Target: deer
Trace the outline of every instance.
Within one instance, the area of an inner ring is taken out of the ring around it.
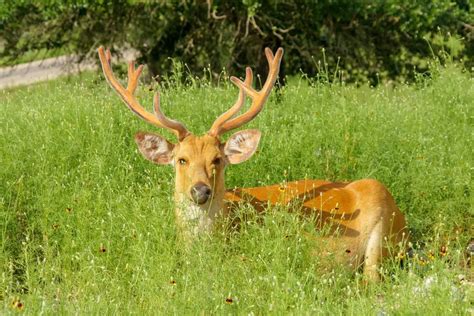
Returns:
[[[400,246],[409,238],[405,219],[388,190],[382,183],[373,179],[364,179],[351,182],[336,182],[307,179],[260,187],[226,189],[224,173],[227,166],[244,162],[256,152],[262,133],[256,129],[241,130],[234,133],[225,141],[221,140],[222,135],[251,121],[261,112],[277,80],[284,49],[278,48],[275,54],[268,48],[264,49],[269,68],[268,75],[260,90],[253,89],[253,73],[250,67],[246,67],[244,80],[231,76],[230,81],[238,87],[239,93],[235,104],[216,119],[207,133],[200,136],[193,135],[182,122],[166,117],[161,110],[159,91],[153,95],[153,113],[146,110],[134,96],[144,65],[135,68],[135,61],[130,61],[128,65],[128,82],[126,87],[115,77],[111,67],[111,52],[100,46],[98,53],[105,79],[130,110],[145,121],[159,128],[167,129],[176,135],[178,141],[174,144],[161,135],[149,132],[137,132],[134,138],[139,151],[145,159],[159,165],[172,165],[175,173],[175,188],[174,193],[176,226],[185,243],[192,243],[205,233],[211,233],[219,220],[229,218],[240,202],[250,203],[258,212],[272,205],[289,205],[298,201],[301,214],[315,220],[320,228],[329,227],[330,233],[325,238],[325,253],[333,255],[335,263],[361,270],[365,278],[376,281],[381,278],[379,271],[382,259],[394,255],[393,246]],[[238,115],[248,96],[252,102],[244,113]]]

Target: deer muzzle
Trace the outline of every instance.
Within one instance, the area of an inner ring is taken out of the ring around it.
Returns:
[[[201,205],[206,203],[210,197],[212,193],[212,191],[210,187],[204,183],[203,182],[199,182],[192,186],[191,191],[191,196],[194,202],[197,204]]]

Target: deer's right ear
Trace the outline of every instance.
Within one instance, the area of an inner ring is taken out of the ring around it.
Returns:
[[[135,141],[137,144],[140,151],[145,158],[157,164],[168,164],[172,163],[172,152],[175,145],[171,143],[167,140],[161,136],[156,134],[144,132],[140,132],[135,135]]]

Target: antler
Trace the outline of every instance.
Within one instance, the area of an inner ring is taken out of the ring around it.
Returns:
[[[236,103],[233,107],[219,117],[213,124],[209,133],[210,135],[217,136],[221,135],[226,132],[241,126],[252,120],[262,109],[277,79],[283,54],[283,48],[278,49],[275,56],[269,48],[265,48],[265,53],[269,66],[269,72],[265,83],[259,92],[252,88],[252,73],[251,68],[247,67],[246,72],[246,78],[244,82],[233,76],[230,78],[233,83],[238,86],[240,90],[239,97]],[[239,111],[244,102],[245,95],[249,95],[252,100],[252,103],[249,109],[243,114],[232,119],[230,118]]]
[[[114,76],[111,66],[111,55],[110,50],[106,50],[101,46],[98,50],[100,60],[105,77],[109,84],[117,93],[131,111],[146,121],[158,127],[165,128],[175,133],[180,141],[190,134],[189,133],[185,126],[181,123],[175,120],[167,118],[162,112],[160,108],[160,99],[158,91],[154,96],[154,115],[143,108],[135,98],[134,93],[138,84],[138,80],[143,69],[143,65],[141,65],[136,69],[133,61],[129,61],[128,72],[128,82],[126,90],[124,87]]]
[[[245,101],[245,93],[243,88],[239,87],[239,95],[237,100],[235,104],[231,108],[216,119],[211,128],[208,134],[212,136],[217,137],[221,134],[221,125],[231,118],[240,110],[243,105]],[[246,72],[245,85],[252,86],[253,76],[252,70],[250,67],[246,67]]]

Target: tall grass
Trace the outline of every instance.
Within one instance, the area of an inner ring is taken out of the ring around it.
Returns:
[[[325,259],[313,254],[304,232],[313,229],[310,223],[280,209],[273,210],[260,221],[248,220],[239,232],[227,234],[220,232],[204,237],[189,251],[184,251],[176,237],[172,202],[173,171],[170,167],[154,166],[139,156],[132,135],[139,130],[153,130],[128,111],[101,78],[91,74],[0,92],[0,254],[0,314],[22,310],[27,313],[134,314],[258,313],[393,314],[472,314],[472,271],[465,267],[464,248],[473,231],[473,197],[472,193],[474,92],[473,80],[454,66],[442,69],[436,78],[423,80],[417,85],[392,88],[376,88],[314,84],[295,78],[277,93],[273,93],[264,110],[248,127],[261,129],[263,136],[258,152],[249,162],[227,169],[227,186],[256,186],[303,178],[322,178],[332,180],[349,180],[370,177],[385,183],[406,215],[415,245],[423,243],[422,255],[413,259],[401,270],[395,260],[384,264],[385,282],[365,286],[358,276],[337,267],[323,274],[315,267]],[[162,93],[164,111],[170,116],[185,122],[189,129],[198,134],[206,132],[215,118],[234,102],[238,91],[226,82],[217,87],[194,82],[191,86],[170,85]],[[144,88],[138,92],[143,104],[151,105],[151,92]],[[168,132],[158,131],[172,139]]]

